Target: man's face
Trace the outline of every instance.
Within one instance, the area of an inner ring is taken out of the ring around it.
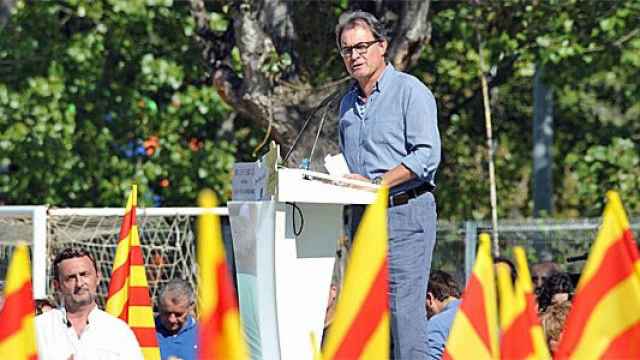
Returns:
[[[539,288],[543,285],[545,280],[551,275],[552,271],[546,264],[533,264],[531,271],[532,280],[534,287]]]
[[[368,79],[377,71],[385,68],[384,55],[388,44],[384,41],[378,41],[372,44],[365,50],[363,44],[373,42],[375,38],[370,30],[364,25],[355,24],[357,25],[345,28],[341,35],[341,45],[342,49],[348,48],[359,45],[363,47],[362,54],[354,48],[351,52],[351,54],[343,55],[343,61],[348,72],[355,80],[362,81]]]
[[[183,326],[192,310],[192,306],[188,300],[189,299],[183,298],[173,299],[174,301],[170,299],[162,298],[160,304],[159,318],[164,328],[172,333],[177,333]]]
[[[67,310],[83,306],[89,305],[95,302],[97,286],[100,279],[100,275],[96,273],[93,263],[88,256],[68,259],[61,261],[58,265],[58,279],[54,279],[54,286],[60,294]]]

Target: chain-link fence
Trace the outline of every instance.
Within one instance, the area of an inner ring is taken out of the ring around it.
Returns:
[[[579,274],[583,266],[591,246],[596,237],[602,218],[587,218],[570,220],[540,219],[506,220],[498,222],[500,256],[511,258],[513,246],[521,246],[525,248],[530,265],[545,261],[552,261],[561,266],[564,271],[575,274]],[[454,274],[457,279],[463,283],[469,274],[474,261],[478,235],[483,232],[492,233],[491,225],[487,222],[476,222],[472,221],[455,223],[443,221],[438,223],[437,241],[432,264],[432,269],[440,269]],[[640,240],[640,218],[630,218],[630,224],[636,240]]]

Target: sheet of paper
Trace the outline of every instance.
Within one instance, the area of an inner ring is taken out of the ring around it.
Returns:
[[[349,174],[350,172],[347,164],[342,153],[335,155],[327,155],[324,160],[324,165],[330,175],[337,176],[343,176]]]

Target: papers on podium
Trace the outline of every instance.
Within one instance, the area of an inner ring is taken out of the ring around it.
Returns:
[[[324,165],[330,175],[337,176],[344,176],[349,174],[350,172],[347,164],[342,153],[336,155],[332,155],[328,154],[324,160]]]

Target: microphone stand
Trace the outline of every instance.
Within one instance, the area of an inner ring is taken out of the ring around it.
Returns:
[[[328,109],[337,98],[341,97],[341,92],[337,92],[331,95],[330,95],[323,100],[307,117],[301,129],[294,140],[292,145],[283,159],[281,163],[286,163],[286,162],[298,144],[301,138],[307,127],[313,118],[320,109],[324,107],[325,109],[321,119],[321,122],[312,147],[310,157],[303,159],[302,166],[305,170],[309,170],[310,165],[317,142],[320,134],[322,130]]]

